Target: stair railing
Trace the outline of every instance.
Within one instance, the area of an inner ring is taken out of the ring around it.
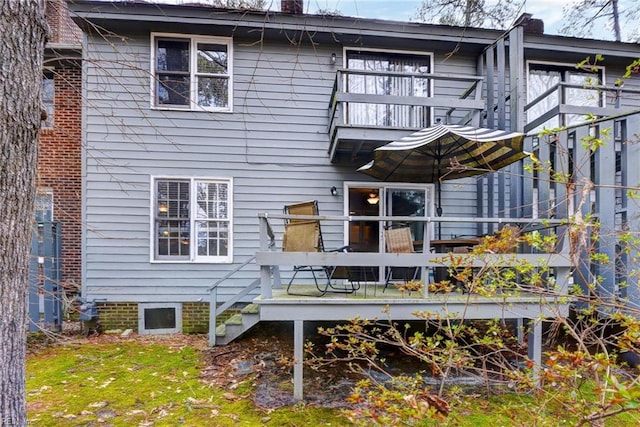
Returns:
[[[215,346],[216,336],[216,329],[217,325],[216,318],[258,287],[262,281],[259,278],[250,283],[249,285],[243,288],[219,307],[217,305],[217,289],[222,283],[230,278],[236,273],[245,267],[255,262],[256,256],[254,255],[219,279],[208,289],[209,293],[210,312],[209,325],[209,346]],[[269,241],[267,248],[272,251],[276,248],[275,234],[267,221],[266,232],[269,237]],[[279,273],[273,275],[279,277]]]

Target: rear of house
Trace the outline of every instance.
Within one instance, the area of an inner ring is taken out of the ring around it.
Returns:
[[[254,256],[259,249],[258,213],[278,214],[287,203],[317,199],[321,214],[365,216],[435,216],[433,184],[376,182],[355,171],[370,160],[373,148],[440,121],[521,131],[547,110],[524,107],[558,81],[583,85],[586,78],[572,65],[601,50],[611,54],[606,63],[598,64],[600,76],[621,74],[630,57],[638,54],[638,46],[528,34],[516,27],[507,39],[498,31],[339,17],[225,10],[207,7],[78,1],[72,6],[78,24],[85,30],[84,58],[83,247],[83,297],[98,304],[103,326],[135,328],[142,332],[207,331],[209,286]],[[445,215],[457,217],[531,216],[534,194],[549,194],[508,174],[446,182],[442,186],[442,207]],[[356,251],[375,252],[384,250],[384,233],[377,220],[322,225],[325,247],[352,246]],[[218,299],[225,301],[259,276],[258,266],[250,265],[219,286]],[[443,224],[441,237],[479,235],[476,224]],[[591,108],[604,108],[614,102],[574,88],[571,96]],[[638,99],[631,96],[616,104],[621,112],[640,106]],[[565,119],[567,113],[558,111],[547,119]],[[414,238],[421,240],[421,227],[414,228]],[[273,223],[276,233],[281,233],[283,224]],[[529,138],[530,151],[540,149]],[[632,79],[627,87],[637,87],[637,79]]]

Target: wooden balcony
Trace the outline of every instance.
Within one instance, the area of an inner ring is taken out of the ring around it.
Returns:
[[[486,107],[481,95],[483,77],[477,76],[423,73],[385,72],[347,69],[338,69],[329,104],[329,122],[328,131],[330,142],[328,151],[331,162],[362,160],[367,160],[371,155],[373,149],[420,129],[430,126],[437,119],[449,124],[468,123],[478,125],[481,111]]]
[[[550,120],[558,118],[557,126],[563,126],[576,125],[578,121],[587,122],[589,117],[593,119],[611,116],[616,116],[628,112],[631,108],[622,107],[624,98],[636,99],[640,90],[625,89],[620,86],[594,85],[576,84],[561,82],[551,87],[525,106],[524,110],[528,117],[528,121],[524,128],[524,133],[529,133],[541,127]],[[580,105],[570,91],[581,91],[581,99],[590,105]],[[582,116],[582,120],[575,119],[571,121],[566,118],[570,115]],[[637,105],[632,108],[637,110]],[[533,109],[538,109],[534,114]]]

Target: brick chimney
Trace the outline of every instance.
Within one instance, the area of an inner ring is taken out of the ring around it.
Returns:
[[[52,43],[75,44],[80,44],[82,40],[82,35],[81,31],[70,18],[66,0],[47,0],[46,4],[45,15],[49,27],[48,42]]]
[[[544,24],[543,20],[539,19],[534,19],[532,14],[528,13],[524,13],[514,22],[513,27],[522,26],[525,33],[541,34],[540,35],[544,34]]]
[[[281,12],[286,13],[299,15],[303,15],[303,0],[281,0]]]

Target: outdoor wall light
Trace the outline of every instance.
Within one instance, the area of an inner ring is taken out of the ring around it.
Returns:
[[[337,56],[335,52],[331,54],[330,59],[330,63],[332,64],[336,64],[337,58]]]
[[[330,188],[330,192],[332,196],[336,196],[338,195],[338,191],[336,187],[334,186],[333,186]]]

